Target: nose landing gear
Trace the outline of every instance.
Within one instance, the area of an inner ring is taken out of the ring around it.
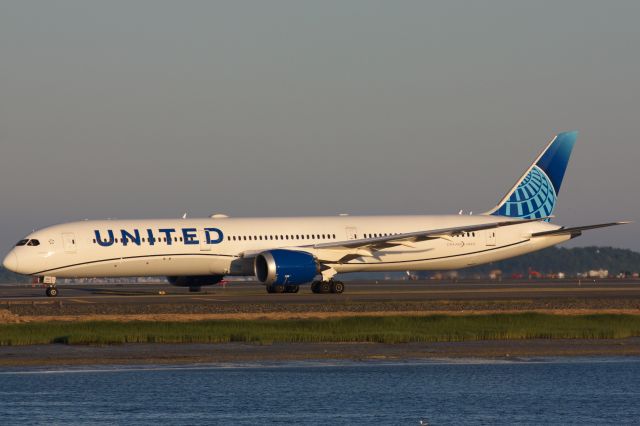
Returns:
[[[47,297],[57,297],[58,295],[58,290],[56,286],[56,277],[50,276],[45,276],[43,277],[39,277],[35,280],[32,282],[36,282],[43,283],[46,287],[46,293]]]

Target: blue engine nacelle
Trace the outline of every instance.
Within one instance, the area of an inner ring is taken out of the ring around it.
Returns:
[[[314,256],[307,252],[281,249],[276,249],[261,253],[255,258],[254,265],[254,272],[258,280],[267,285],[296,285],[311,282],[319,271],[319,266]]]

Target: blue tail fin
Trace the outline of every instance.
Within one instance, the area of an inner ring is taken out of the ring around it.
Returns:
[[[547,217],[553,214],[556,204],[558,195],[570,156],[577,137],[577,131],[559,133],[550,143],[496,207],[485,214],[529,219]]]

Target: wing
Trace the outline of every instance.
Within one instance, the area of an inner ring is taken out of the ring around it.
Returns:
[[[548,236],[559,235],[570,235],[574,237],[581,235],[582,231],[587,230],[620,225],[632,223],[631,221],[620,221],[618,222],[614,222],[598,224],[583,226],[567,228],[563,227],[556,230],[547,231],[535,233],[530,236],[534,237]]]
[[[367,249],[373,251],[395,246],[404,246],[413,247],[414,243],[437,238],[445,238],[458,233],[467,232],[472,232],[489,229],[493,229],[508,226],[512,226],[547,219],[545,218],[537,218],[533,219],[515,220],[492,222],[483,224],[462,226],[397,234],[382,237],[352,240],[316,244],[312,246],[315,249]]]

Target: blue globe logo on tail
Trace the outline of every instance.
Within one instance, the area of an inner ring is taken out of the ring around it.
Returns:
[[[538,167],[534,166],[525,178],[511,194],[506,202],[503,203],[497,211],[492,214],[496,215],[523,218],[541,218],[550,216],[552,213],[556,204],[557,196],[549,177]]]
[[[527,219],[542,218],[552,215],[557,202],[557,198],[573,147],[577,137],[577,132],[573,131],[558,134],[540,155],[519,182],[503,199],[496,207],[487,214]]]

